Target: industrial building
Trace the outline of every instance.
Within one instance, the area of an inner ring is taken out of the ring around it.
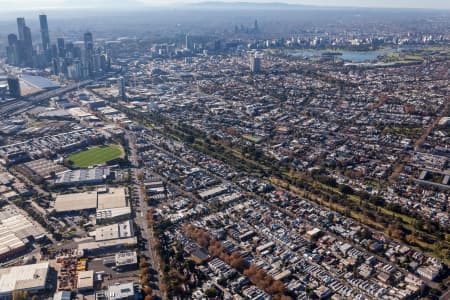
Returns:
[[[132,300],[139,299],[139,293],[137,293],[137,289],[134,283],[130,282],[131,283],[125,283],[113,285],[108,286],[108,289],[106,291],[104,290],[96,292],[96,296],[95,294],[97,300]]]
[[[137,267],[138,260],[136,251],[129,251],[125,252],[115,253],[115,266],[117,271],[123,271],[133,269]]]
[[[97,206],[97,191],[92,191],[90,192],[79,193],[69,194],[62,194],[57,196],[55,202],[55,211],[59,213],[65,213],[83,210],[95,210]]]
[[[22,94],[22,96],[34,94],[53,89],[59,88],[61,86],[60,85],[43,77],[39,76],[25,75],[26,74],[19,76],[21,96]]]
[[[78,291],[85,291],[92,290],[94,285],[94,271],[90,270],[88,271],[82,271],[78,272],[77,277],[77,287]]]
[[[55,185],[64,186],[70,186],[91,185],[104,184],[105,180],[109,178],[111,174],[109,168],[91,168],[89,169],[80,169],[67,171],[62,173],[58,174],[54,182]]]
[[[56,197],[55,204],[55,208],[56,212],[63,213],[73,212],[83,210],[93,210],[97,209],[102,210],[117,208],[128,207],[125,190],[124,188],[109,188],[103,190],[69,194],[61,194]]]
[[[45,232],[39,227],[35,225],[15,207],[11,205],[6,205],[0,211],[0,259],[19,253],[25,249],[28,244],[34,240],[39,240],[45,236]]]
[[[36,294],[46,289],[46,283],[49,270],[49,265],[48,261],[43,263],[35,264],[0,269],[0,299],[11,299],[13,291],[25,291],[31,294]]]
[[[127,221],[111,225],[100,227],[96,229],[94,233],[96,242],[101,241],[120,239],[124,239],[129,238],[134,236],[133,224],[132,224],[131,220],[127,220]]]

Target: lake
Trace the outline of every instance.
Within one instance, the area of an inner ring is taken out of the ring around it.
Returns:
[[[338,53],[337,56],[347,61],[360,62],[376,60],[380,56],[382,56],[396,52],[400,52],[402,50],[400,49],[389,49],[373,51],[343,51]],[[330,53],[329,51],[323,50],[301,50],[294,52],[288,52],[287,55],[297,57],[303,57],[307,58],[320,56],[324,53]]]

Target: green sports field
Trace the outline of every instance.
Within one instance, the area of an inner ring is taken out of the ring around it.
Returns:
[[[121,157],[123,154],[123,148],[119,145],[109,145],[105,146],[94,147],[78,153],[72,155],[68,157],[68,160],[72,162],[73,166],[82,168],[104,163]]]

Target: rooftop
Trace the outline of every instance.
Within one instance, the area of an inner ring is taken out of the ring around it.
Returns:
[[[8,295],[15,290],[29,290],[44,289],[46,283],[47,275],[49,268],[49,262],[45,262],[43,263],[20,266],[13,267],[4,269],[0,269],[0,296],[4,295]]]

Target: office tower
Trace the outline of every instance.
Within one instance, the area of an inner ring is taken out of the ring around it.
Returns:
[[[76,60],[72,65],[68,66],[68,78],[71,79],[77,80],[81,79],[82,75],[82,71],[81,62],[78,60]]]
[[[261,71],[261,58],[256,56],[257,55],[252,54],[250,57],[250,69],[252,73],[257,73]]]
[[[65,45],[66,58],[67,57],[73,58],[74,44],[71,42],[67,42]]]
[[[20,98],[21,95],[19,78],[16,76],[9,76],[7,80],[8,83],[9,95],[15,98]]]
[[[82,57],[82,52],[80,47],[73,47],[73,58],[77,58],[81,59]]]
[[[91,52],[92,55],[94,50],[93,36],[91,32],[86,32],[84,35],[84,41],[85,51],[88,52],[88,51]]]
[[[59,73],[59,69],[60,69],[59,67],[58,58],[53,58],[52,61],[52,72],[54,75],[58,75]]]
[[[187,34],[185,38],[185,47],[187,50],[191,50],[192,48],[192,41],[191,37]]]
[[[89,77],[94,77],[95,74],[94,69],[94,57],[93,59],[94,51],[94,46],[93,37],[92,33],[88,32],[87,31],[84,35],[84,39],[85,55],[84,60],[85,58],[85,74]]]
[[[64,38],[57,38],[57,42],[58,54],[59,57],[65,57],[66,55],[65,42]]]
[[[122,101],[126,101],[126,93],[125,82],[123,77],[119,77],[118,80],[119,96]]]
[[[104,53],[100,55],[100,66],[103,72],[106,72],[110,70],[111,61],[108,55]]]
[[[23,32],[24,37],[23,42],[24,56],[25,60],[25,64],[28,66],[33,66],[33,52],[32,37],[30,28],[24,25]]]
[[[7,53],[8,63],[14,65],[20,64],[19,63],[20,55],[18,45],[18,39],[16,34],[9,34],[8,37],[8,42]]]
[[[9,34],[8,37],[8,42],[9,46],[15,46],[18,40],[17,35],[15,34]]]
[[[42,15],[39,15],[40,28],[41,34],[42,44],[44,52],[47,52],[50,48],[50,42],[49,31],[48,27],[47,16],[44,14],[40,14]]]
[[[18,18],[17,17],[18,32],[19,40],[24,40],[24,29],[26,25],[25,23],[25,19],[22,17]]]
[[[254,28],[253,29],[256,34],[259,30],[259,28],[257,20],[255,20],[254,23]]]
[[[50,48],[51,58],[56,58],[58,55],[58,50],[57,45],[53,44]]]

